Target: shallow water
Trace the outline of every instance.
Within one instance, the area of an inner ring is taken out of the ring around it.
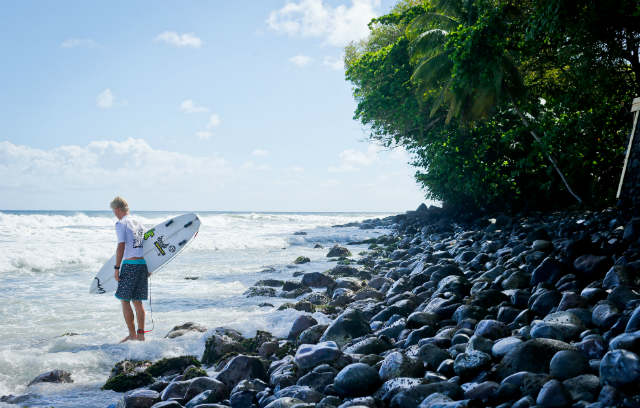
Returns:
[[[334,244],[373,237],[389,231],[381,229],[363,230],[353,227],[330,227],[334,225],[391,215],[379,213],[251,213],[199,212],[202,224],[198,237],[177,258],[150,279],[152,315],[147,301],[147,329],[155,327],[144,342],[117,343],[126,333],[119,303],[111,294],[89,295],[88,290],[92,277],[115,251],[115,217],[109,212],[0,212],[0,395],[30,395],[19,405],[67,407],[104,407],[122,394],[100,390],[115,362],[126,358],[151,359],[188,354],[201,356],[207,334],[191,334],[171,340],[162,338],[173,326],[188,321],[195,321],[211,329],[218,326],[232,327],[251,337],[257,328],[285,337],[295,317],[302,313],[290,309],[282,311],[256,306],[266,301],[276,306],[288,300],[262,297],[246,298],[241,294],[257,280],[267,278],[290,279],[294,271],[323,271],[334,265],[325,258],[328,247]],[[26,385],[37,375],[56,368],[71,371],[74,383]],[[172,212],[143,212],[136,214],[148,228],[180,213]],[[292,266],[292,261],[300,255],[308,256],[312,263]],[[354,255],[367,246],[348,246]],[[318,321],[327,321],[324,315],[316,313]],[[260,272],[267,267],[274,267],[274,272]],[[292,235],[297,231],[305,231],[308,235]],[[324,249],[313,249],[316,243],[323,245]],[[189,281],[184,277],[198,277]]]

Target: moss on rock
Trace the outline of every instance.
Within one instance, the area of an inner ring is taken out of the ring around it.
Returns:
[[[188,355],[169,358],[164,358],[154,363],[147,368],[146,372],[154,376],[166,375],[178,373],[182,373],[187,367],[193,365],[197,367],[201,366],[200,361],[195,356]]]

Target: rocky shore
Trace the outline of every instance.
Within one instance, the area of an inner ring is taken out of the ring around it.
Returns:
[[[203,355],[148,361],[123,361],[117,364],[104,388],[126,393],[110,407],[152,408],[303,408],[388,407],[405,408],[476,407],[640,407],[640,220],[623,221],[613,209],[594,212],[564,212],[510,217],[505,215],[472,219],[451,218],[441,208],[420,206],[416,211],[355,224],[361,228],[388,227],[393,232],[358,244],[369,244],[368,250],[355,255],[339,245],[329,249],[327,254],[339,260],[330,270],[306,273],[291,280],[261,279],[245,296],[283,297],[291,300],[281,306],[308,312],[293,321],[287,338],[278,338],[261,331],[248,340],[231,328],[210,330]],[[174,328],[168,338],[204,328],[190,323]],[[332,319],[330,325],[321,324],[309,313],[322,312]]]

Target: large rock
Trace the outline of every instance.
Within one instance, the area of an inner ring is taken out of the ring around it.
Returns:
[[[302,331],[298,337],[298,344],[316,344],[319,340],[326,329],[327,329],[328,325],[314,325]]]
[[[139,390],[135,390],[125,395],[124,400],[125,408],[149,408],[155,404],[155,403],[160,401],[160,395],[157,391],[141,389]]]
[[[625,386],[635,384],[636,386],[640,378],[640,360],[637,354],[626,350],[614,350],[605,354],[600,363],[600,379],[603,384],[607,384],[616,387]]]
[[[492,320],[482,320],[476,325],[475,332],[476,335],[484,337],[493,340],[506,337],[510,335],[510,331],[507,326],[503,323],[496,320]]]
[[[395,351],[387,355],[384,359],[379,369],[379,376],[384,381],[394,378],[401,377],[418,377],[422,375],[423,371],[422,364],[419,364],[418,361],[414,360],[399,352]]]
[[[343,397],[355,397],[369,395],[379,387],[381,380],[376,370],[368,365],[361,363],[356,363],[345,366],[335,377],[334,384],[336,391]]]
[[[540,338],[526,341],[515,346],[504,356],[497,370],[500,378],[504,378],[512,374],[522,371],[526,371],[534,373],[543,373],[547,372],[550,361],[557,352],[563,350],[575,350],[575,347],[558,340]]]
[[[268,386],[266,383],[258,379],[253,379],[249,380],[243,380],[234,387],[229,398],[229,403],[232,408],[241,408],[258,406],[258,401],[257,394],[265,390]]]
[[[71,373],[67,371],[59,369],[54,369],[56,370],[49,371],[39,375],[30,382],[28,386],[38,383],[44,382],[55,383],[72,383],[73,381],[71,378]]]
[[[301,283],[307,286],[312,287],[320,288],[333,287],[336,283],[334,279],[322,273],[318,272],[309,272],[311,273],[306,273],[302,276]]]
[[[478,351],[471,351],[469,352],[462,353],[456,356],[453,367],[456,374],[464,379],[470,379],[491,365],[491,357],[486,353]]]
[[[552,380],[544,384],[537,397],[536,402],[539,406],[546,408],[560,408],[568,406],[571,400],[562,383],[557,380]]]
[[[211,390],[215,397],[219,401],[223,399],[228,392],[226,385],[220,381],[216,379],[208,377],[199,377],[189,382],[189,385],[184,396],[184,400],[190,400],[197,395],[207,390]]]
[[[605,256],[601,256],[590,254],[583,255],[575,259],[574,263],[574,267],[577,272],[579,277],[586,281],[597,279],[601,279],[611,265],[611,261],[609,257]]]
[[[590,402],[594,401],[597,397],[600,389],[600,384],[599,379],[597,376],[590,374],[585,374],[568,379],[562,382],[565,389],[574,401],[584,400]]]
[[[312,317],[313,316],[307,315],[301,315],[295,320],[290,330],[287,338],[290,340],[296,340],[300,334],[306,329],[310,327],[318,324],[317,320]]]
[[[332,363],[341,357],[342,353],[337,344],[333,341],[326,341],[314,345],[310,344],[303,344],[299,346],[295,356],[295,362],[297,366],[304,370],[311,368],[323,363]]]
[[[551,376],[562,381],[589,372],[589,366],[587,358],[580,352],[575,350],[561,350],[554,355],[550,362],[550,369],[549,371]]]
[[[180,325],[173,327],[167,334],[164,338],[175,338],[191,332],[201,333],[207,331],[206,327],[203,326],[194,322],[187,322]]]
[[[206,340],[204,353],[201,359],[202,363],[209,365],[216,363],[223,356],[234,352],[238,353],[243,351],[242,345],[235,339],[225,334],[215,334],[215,333]]]
[[[557,260],[551,257],[547,257],[535,268],[531,276],[530,282],[532,287],[540,283],[546,283],[553,284],[562,276],[563,272],[563,265]]]
[[[274,394],[275,398],[289,397],[298,399],[303,401],[307,403],[316,403],[323,398],[323,394],[307,386],[293,385],[281,389]]]
[[[346,248],[338,245],[336,244],[331,248],[327,254],[327,257],[347,257],[351,256],[351,252]]]
[[[259,358],[245,355],[239,355],[232,358],[217,375],[216,379],[225,384],[228,389],[232,389],[239,381],[246,379],[257,378],[266,381],[268,380],[265,369]]]
[[[348,309],[338,316],[329,326],[320,338],[320,342],[333,341],[341,347],[354,338],[360,337],[371,332],[371,329],[368,322],[362,312],[356,309]]]

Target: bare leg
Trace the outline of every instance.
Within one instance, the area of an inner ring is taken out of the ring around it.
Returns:
[[[129,302],[130,301],[121,300],[122,307],[124,319],[127,326],[129,332],[129,336],[128,336],[121,341],[122,342],[130,340],[136,339],[136,334],[135,330],[134,321],[133,311]]]
[[[142,331],[142,333],[138,332],[137,336],[137,340],[144,341],[145,339],[144,334],[145,316],[145,312],[142,301],[134,300],[133,303],[135,308],[136,314],[136,318],[138,326],[138,331]]]

